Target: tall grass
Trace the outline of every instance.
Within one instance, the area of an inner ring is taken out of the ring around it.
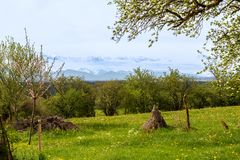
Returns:
[[[184,117],[184,111],[170,112],[163,112],[163,116],[170,127],[166,129],[160,129],[150,133],[144,133],[140,128],[143,123],[149,118],[150,114],[125,115],[110,117],[101,116],[92,118],[74,118],[69,120],[78,125],[80,129],[77,131],[62,131],[58,130],[45,132],[43,134],[43,153],[46,159],[61,160],[79,160],[83,159],[90,160],[140,160],[144,159],[148,160],[163,159],[234,159],[240,159],[240,130],[237,126],[240,121],[240,107],[226,107],[224,108],[216,108],[196,110],[191,110],[190,113],[191,124],[194,128],[187,133],[184,129],[185,124]],[[33,144],[30,146],[27,145],[27,132],[20,133],[12,132],[17,138],[14,144],[16,148],[14,154],[19,159],[38,159],[37,142],[37,135],[33,135]],[[221,120],[225,121],[229,125],[229,130],[226,130],[222,127]]]

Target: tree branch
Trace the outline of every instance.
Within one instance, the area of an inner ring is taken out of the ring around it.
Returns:
[[[166,12],[168,12],[176,16],[181,20],[185,20],[181,17],[181,15],[175,12],[168,9],[166,9]]]

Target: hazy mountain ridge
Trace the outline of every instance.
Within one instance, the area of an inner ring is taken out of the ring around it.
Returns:
[[[98,72],[94,72],[90,70],[89,69],[86,73],[85,69],[79,70],[68,69],[62,71],[63,74],[68,77],[73,76],[82,78],[87,81],[99,81],[116,80],[123,80],[127,78],[127,75],[128,77],[130,73],[133,73],[133,71],[111,71],[99,70]],[[186,72],[186,75],[193,77],[200,81],[208,81],[213,80],[213,77],[203,76],[195,74],[187,74]],[[166,71],[149,71],[152,72],[154,75],[159,76],[163,76]]]
[[[57,56],[55,58],[57,63],[62,64],[60,63],[65,63],[64,67],[63,72],[66,76],[75,76],[80,77],[88,81],[94,81],[117,80],[121,80],[125,79],[131,73],[132,73],[135,68],[139,67],[142,69],[146,69],[153,73],[154,75],[158,76],[162,76],[169,71],[169,68],[178,69],[182,73],[190,76],[195,77],[200,80],[204,81],[213,79],[208,73],[204,73],[204,75],[198,75],[197,72],[201,71],[203,68],[201,64],[189,64],[179,63],[172,60],[162,58],[140,57],[104,57],[100,56],[78,57],[67,57]],[[48,58],[53,59],[53,56]]]
[[[168,71],[168,68],[179,69],[180,72],[185,73],[195,74],[199,71],[203,70],[203,66],[201,64],[197,64],[193,63],[192,64],[180,62],[163,58],[140,57],[103,57],[99,56],[79,57],[64,57],[58,56],[56,57],[56,62],[61,63],[65,63],[64,69],[66,70],[68,69],[81,70],[83,69],[88,70],[87,72],[91,71],[95,73],[96,73],[100,70],[111,71],[119,72],[117,71],[131,71],[135,68],[140,67],[143,69],[146,69],[156,71]],[[53,59],[53,57],[48,57],[52,59]]]

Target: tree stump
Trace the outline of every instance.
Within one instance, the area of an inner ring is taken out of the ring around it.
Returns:
[[[152,114],[149,120],[143,124],[142,128],[146,131],[148,132],[153,130],[155,129],[162,128],[166,128],[167,126],[167,125],[163,117],[160,112],[156,106],[154,106],[151,113],[152,113]]]

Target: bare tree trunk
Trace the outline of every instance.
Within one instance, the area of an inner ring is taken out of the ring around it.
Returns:
[[[3,125],[2,118],[0,115],[0,130],[2,130],[2,136],[0,138],[2,138],[2,142],[4,147],[6,146],[7,153],[7,157],[1,157],[3,158],[7,158],[7,160],[13,160],[13,158],[11,148],[7,134],[7,133]]]
[[[29,134],[29,143],[27,144],[31,145],[31,141],[33,130],[34,116],[35,114],[36,100],[38,98],[34,97],[32,98],[33,102],[32,111],[31,120]]]

